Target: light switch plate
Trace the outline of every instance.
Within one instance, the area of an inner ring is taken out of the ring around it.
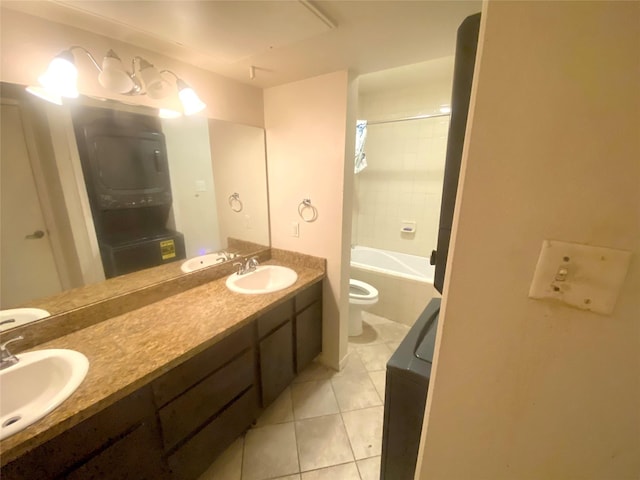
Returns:
[[[529,298],[540,299],[553,299],[583,310],[587,310],[602,314],[610,314],[613,310],[620,290],[625,278],[632,252],[602,247],[596,247],[553,240],[544,240],[529,293]]]

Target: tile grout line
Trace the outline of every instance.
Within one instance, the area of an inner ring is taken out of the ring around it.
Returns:
[[[356,457],[352,442],[346,427],[343,416],[343,413],[340,408],[340,405],[338,404],[339,411],[341,422],[348,440],[352,455],[353,460],[356,465],[356,468],[358,472],[358,476],[359,476],[361,480],[361,476],[357,464]],[[336,399],[336,403],[338,403],[337,398],[334,387],[332,382],[330,382],[331,388]]]
[[[242,435],[242,452],[240,466],[240,480],[243,480],[243,468],[244,464],[245,448],[245,442],[248,431]]]
[[[352,350],[348,355],[356,355],[364,367],[364,372],[355,372],[358,373],[366,373],[366,377],[372,385],[381,405],[377,405],[352,409],[343,411],[338,401],[338,397],[333,382],[334,377],[340,378],[346,375],[334,372],[322,372],[319,378],[311,378],[307,380],[292,383],[291,388],[295,385],[310,383],[328,382],[335,400],[338,407],[338,412],[320,415],[301,419],[296,418],[295,409],[293,403],[293,393],[291,389],[289,391],[292,415],[292,421],[284,421],[252,428],[258,429],[273,425],[284,425],[292,422],[294,431],[294,436],[298,466],[298,472],[286,475],[298,475],[301,480],[303,473],[311,472],[344,465],[351,463],[355,463],[359,478],[362,480],[362,473],[358,462],[381,456],[379,454],[357,460],[353,443],[348,433],[344,419],[344,413],[348,413],[381,407],[384,409],[384,399],[379,393],[371,376],[371,372],[384,372],[385,368],[381,369],[370,370],[362,361],[358,347],[366,347],[378,345],[384,345],[393,355],[393,350],[386,338],[380,337],[381,342],[362,344],[350,343]],[[307,420],[335,416],[337,413],[340,415],[340,419],[349,444],[353,460],[323,467],[311,469],[303,472],[301,463],[297,429],[296,426],[298,422],[303,422]],[[242,440],[242,454],[240,468],[241,480],[244,474],[244,460],[246,452],[246,432]],[[270,479],[273,480],[283,477],[281,475]]]

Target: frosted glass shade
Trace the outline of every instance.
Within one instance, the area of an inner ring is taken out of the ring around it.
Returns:
[[[70,98],[77,98],[79,94],[77,88],[77,80],[78,72],[72,60],[72,55],[65,52],[53,59],[50,63],[46,72],[40,76],[38,80],[44,88],[52,94]]]
[[[124,68],[120,59],[112,56],[105,56],[102,65],[102,70],[98,77],[99,83],[105,88],[111,91],[124,94],[130,92],[134,87],[134,83],[129,74]]]
[[[193,89],[190,87],[183,81],[179,79],[177,82],[177,85],[179,90],[178,94],[184,110],[185,115],[191,115],[201,111],[206,108],[206,104],[201,101]]]
[[[157,69],[148,63],[147,65],[143,65],[140,71],[140,77],[144,85],[146,93],[151,99],[162,99],[169,95],[172,91],[172,89],[168,83],[160,75]]]

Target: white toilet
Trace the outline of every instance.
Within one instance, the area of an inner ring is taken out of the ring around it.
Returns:
[[[362,325],[362,310],[378,302],[378,290],[371,285],[359,280],[350,279],[349,284],[349,321],[348,336],[355,336],[361,335],[363,330]]]

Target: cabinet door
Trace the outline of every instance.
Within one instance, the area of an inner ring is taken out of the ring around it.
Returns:
[[[265,407],[275,400],[278,395],[290,384],[294,377],[293,342],[292,343],[293,336],[291,320],[290,320],[259,342],[262,395],[262,405]]]
[[[321,353],[322,349],[322,303],[320,299],[301,312],[296,315],[295,320],[296,369],[296,373],[300,373],[306,366],[310,364],[315,357]]]
[[[133,452],[145,452],[146,457],[144,463],[134,456],[122,456],[119,461],[118,470],[110,474],[112,469],[107,468],[102,476],[86,477],[84,478],[118,478],[117,471],[127,470],[138,471],[138,464],[143,464],[146,471],[159,472],[156,478],[163,478],[162,473],[165,469],[159,446],[161,441],[157,426],[150,388],[144,387],[42,445],[30,451],[2,468],[0,476],[2,480],[21,479],[36,479],[40,480],[63,477],[85,465],[91,465],[93,460],[117,445],[144,424],[146,426],[136,434],[136,441],[124,443],[134,447]],[[95,469],[108,465],[110,456],[102,460],[97,460],[90,468]]]
[[[127,435],[92,458],[86,463],[65,476],[68,480],[104,479],[123,480],[127,479],[146,480],[158,480],[170,478],[168,470],[163,462],[158,461],[161,457],[161,451],[154,418],[137,427]]]

